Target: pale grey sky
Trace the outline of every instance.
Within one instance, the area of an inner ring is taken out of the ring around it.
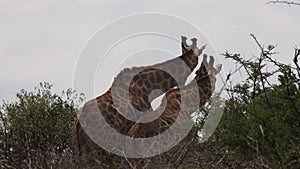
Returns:
[[[275,44],[279,46],[275,49],[281,53],[276,58],[288,63],[293,54],[293,46],[300,45],[300,24],[299,20],[300,14],[300,7],[294,6],[266,4],[266,0],[211,0],[207,1],[201,0],[160,0],[142,1],[138,0],[122,1],[112,0],[108,1],[84,0],[64,1],[54,0],[29,0],[25,1],[7,0],[0,0],[0,78],[0,99],[13,100],[17,91],[23,88],[31,91],[40,81],[48,81],[54,85],[54,90],[58,92],[64,89],[72,87],[72,77],[77,57],[81,49],[89,38],[100,28],[111,21],[127,15],[143,12],[162,12],[178,16],[187,20],[202,30],[211,41],[219,54],[226,51],[235,52],[240,52],[246,57],[251,57],[259,52],[256,45],[248,34],[253,33],[264,44]],[[223,67],[230,67],[231,62],[223,62]]]

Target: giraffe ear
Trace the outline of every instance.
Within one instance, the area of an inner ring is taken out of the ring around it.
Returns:
[[[206,48],[207,44],[203,45],[199,50],[198,48],[198,56],[200,56],[205,48]]]
[[[218,74],[220,72],[222,68],[222,64],[218,64],[217,66],[216,64],[215,73],[216,74]]]

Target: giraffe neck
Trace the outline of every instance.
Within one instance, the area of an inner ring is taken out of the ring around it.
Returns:
[[[181,56],[180,57],[190,69],[190,71],[193,71],[197,65],[198,63],[198,58],[197,56],[191,48],[190,50],[189,50]]]
[[[214,88],[214,78],[208,75],[205,75],[201,77],[196,77],[192,82],[187,85],[183,87],[178,90],[177,94],[181,95],[182,92],[184,94],[182,95],[190,96],[187,98],[195,99],[199,99],[199,104],[197,101],[197,103],[191,100],[190,103],[194,103],[197,105],[191,105],[189,106],[193,107],[198,105],[199,107],[198,108],[204,105],[204,104],[211,96],[213,92]]]

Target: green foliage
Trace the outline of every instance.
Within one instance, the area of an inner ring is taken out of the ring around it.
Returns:
[[[52,86],[48,83],[40,83],[40,85],[35,88],[33,92],[22,90],[17,94],[17,101],[9,103],[8,102],[4,102],[0,109],[1,113],[0,144],[0,162],[1,168],[43,168],[47,166],[52,166],[60,161],[63,156],[66,156],[71,153],[73,148],[72,131],[73,122],[76,115],[77,108],[76,105],[83,101],[83,94],[79,95],[69,89],[60,95],[54,94],[51,91]]]
[[[242,59],[239,54],[233,54],[225,53],[226,57],[232,59],[242,66],[247,74],[245,81],[227,88],[230,97],[226,102],[226,106],[222,121],[217,131],[214,136],[217,141],[213,142],[220,145],[220,149],[225,150],[227,153],[222,160],[222,163],[232,167],[241,167],[241,165],[246,163],[250,164],[256,168],[297,168],[300,164],[300,87],[298,83],[298,78],[295,72],[300,71],[291,66],[280,63],[272,59],[274,47],[268,47],[262,50],[261,55],[253,59],[247,60]],[[265,67],[272,67],[275,71],[269,72]],[[277,81],[271,80],[272,77],[277,77]]]

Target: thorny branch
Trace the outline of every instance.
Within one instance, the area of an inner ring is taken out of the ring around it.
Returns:
[[[265,83],[263,76],[263,74],[261,70],[262,66],[262,61],[267,57],[272,54],[275,54],[271,52],[274,48],[274,46],[270,46],[269,45],[268,50],[264,50],[264,48],[258,41],[254,34],[250,34],[250,36],[254,39],[256,43],[259,47],[261,51],[261,53],[259,59],[257,71],[258,71],[260,76],[260,80],[262,84],[263,90],[265,94],[264,95],[267,101],[267,103],[269,103],[268,98],[266,94],[266,90]],[[255,92],[255,89],[254,90]]]
[[[299,81],[300,77],[300,67],[298,63],[298,58],[300,55],[300,48],[295,47],[295,50],[294,57],[293,61],[297,68],[296,71],[297,69],[298,77],[297,82],[300,87],[300,79]]]
[[[287,1],[278,0],[274,1],[270,1],[265,4],[272,4],[270,3],[274,4],[278,3],[290,5],[300,5],[300,3],[295,2],[291,1]]]
[[[254,34],[250,34],[251,38],[252,36],[253,38],[261,50],[261,55],[259,59],[259,67],[261,64],[261,59],[264,59],[261,57],[265,57],[266,58],[276,65],[276,66],[281,67],[284,65],[278,63],[278,62],[273,60],[270,56],[275,53],[270,52],[275,48],[273,47],[269,48],[269,50],[264,50],[264,48],[258,41]],[[296,69],[296,70],[298,74],[298,79],[296,78],[294,79],[296,83],[300,86],[299,82],[300,74],[300,68],[298,64],[298,58],[300,54],[300,48],[299,50],[296,46],[295,48],[295,52],[293,61],[297,68]],[[270,84],[265,76],[265,78],[264,78],[261,70],[259,70],[260,73],[262,86],[265,94],[266,94],[265,85],[264,84],[265,80],[268,84]],[[297,113],[300,113],[294,101],[295,100],[290,97],[288,97],[292,104],[294,108]],[[287,88],[288,96],[290,96],[290,90],[288,85],[285,87]],[[293,72],[290,71],[288,72],[285,73],[292,74],[293,74]],[[265,95],[268,104],[268,101],[267,95]],[[260,67],[258,68],[260,69]],[[288,82],[288,79],[287,80]]]

